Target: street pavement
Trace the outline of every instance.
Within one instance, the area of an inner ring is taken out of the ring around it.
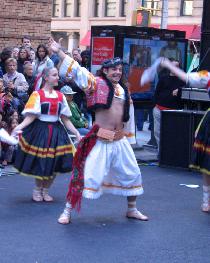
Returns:
[[[151,219],[147,222],[142,222],[125,218],[126,204],[125,198],[119,196],[105,195],[97,200],[83,200],[81,213],[73,213],[72,224],[65,226],[57,224],[57,219],[63,208],[65,196],[70,175],[58,176],[51,190],[55,200],[53,204],[42,203],[38,204],[31,201],[31,194],[33,186],[33,179],[15,175],[0,177],[0,263],[132,263],[136,262],[147,263],[179,263],[183,262],[210,263],[210,245],[210,215],[200,212],[201,194],[201,187],[193,189],[179,184],[193,184],[201,186],[201,179],[199,175],[185,170],[162,168],[149,163],[140,166],[144,183],[145,194],[138,198],[138,207]]]

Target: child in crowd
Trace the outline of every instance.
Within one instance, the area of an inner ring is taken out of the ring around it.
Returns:
[[[7,122],[9,117],[10,117],[11,114],[14,110],[13,103],[12,105],[13,98],[12,94],[9,92],[5,92],[7,93],[1,93],[0,96],[0,109],[2,113],[3,121],[6,121]]]
[[[6,143],[2,143],[2,157],[1,155],[3,162],[2,160],[2,165],[5,166],[9,163],[13,163],[12,162],[14,158],[15,150],[17,149],[17,145],[10,145]],[[10,135],[14,129],[16,128],[18,124],[19,124],[17,119],[13,117],[10,117],[8,123],[8,128],[7,130]]]
[[[19,121],[20,115],[19,117],[18,111],[15,110],[11,112],[10,118],[17,120],[18,123]]]
[[[18,113],[14,108],[13,102],[13,98],[12,93],[5,89],[3,79],[0,78],[0,112],[2,112],[2,115],[3,121],[7,122],[9,118],[13,114],[15,115],[17,119],[19,118]]]

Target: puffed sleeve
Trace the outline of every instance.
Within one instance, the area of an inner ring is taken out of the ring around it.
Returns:
[[[71,111],[68,104],[65,96],[63,94],[63,102],[62,103],[60,115],[65,115],[67,117],[71,117],[72,115]]]
[[[134,110],[134,108],[132,100],[130,100],[130,106],[129,113],[130,117],[128,121],[129,122],[124,123],[124,127],[123,129],[126,137],[130,144],[136,144],[135,127]]]
[[[207,71],[203,70],[203,71],[188,73],[187,76],[187,84],[193,88],[204,88],[209,89],[210,85],[210,73]]]
[[[24,110],[23,109],[22,113],[24,116],[28,114],[28,113],[38,115],[42,114],[41,113],[40,97],[38,92],[36,91],[34,91],[29,98],[29,99],[26,104]]]
[[[72,78],[75,82],[81,89],[85,91],[88,89],[94,90],[96,86],[96,80],[94,76],[85,68],[80,66],[75,60],[68,56],[66,56],[64,60],[63,60],[59,70],[59,75],[64,78],[66,77],[68,78]]]

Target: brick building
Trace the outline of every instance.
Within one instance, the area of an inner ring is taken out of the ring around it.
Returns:
[[[0,0],[1,7],[0,10],[0,50],[6,46],[15,46],[21,44],[21,38],[25,35],[30,36],[33,46],[36,47],[40,43],[45,43],[50,35],[51,18],[52,10],[52,0]]]

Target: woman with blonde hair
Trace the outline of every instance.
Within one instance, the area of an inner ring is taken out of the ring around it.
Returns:
[[[34,91],[31,95],[22,113],[25,118],[24,118],[23,122],[18,125],[13,132],[14,134],[23,131],[20,136],[19,145],[14,166],[19,172],[21,174],[35,178],[35,186],[32,197],[33,201],[38,202],[44,201],[49,202],[53,201],[53,198],[48,194],[48,190],[53,182],[57,173],[66,173],[72,171],[72,163],[74,151],[74,147],[70,142],[67,132],[68,129],[76,136],[77,140],[80,140],[80,135],[79,133],[72,124],[69,119],[71,113],[64,95],[58,91],[54,90],[54,87],[58,85],[58,80],[59,78],[57,69],[53,67],[54,68],[46,68],[43,72],[43,78],[44,82],[42,88],[38,91]]]

